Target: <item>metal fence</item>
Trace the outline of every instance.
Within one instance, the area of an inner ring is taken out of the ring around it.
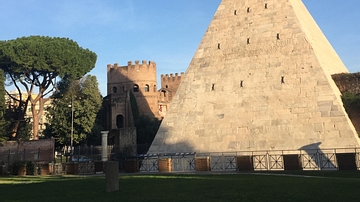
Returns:
[[[198,167],[200,162],[199,159],[207,159],[203,162],[207,163],[208,171],[216,172],[217,171],[227,172],[242,171],[273,171],[296,170],[360,170],[360,148],[338,148],[336,149],[319,149],[297,150],[259,151],[243,151],[235,152],[213,153],[183,153],[161,154],[147,154],[138,156],[139,166],[140,172],[157,172],[161,171],[159,160],[165,159],[169,159],[168,170],[172,172],[190,172],[199,170]]]
[[[108,146],[109,161],[119,161],[119,170],[125,172],[195,172],[199,171],[224,172],[253,171],[276,171],[299,170],[360,170],[360,148],[315,149],[297,150],[282,150],[260,151],[244,151],[216,153],[197,153],[193,152],[183,153],[151,154],[142,154],[130,157],[116,156],[118,150],[112,146]],[[87,147],[74,147],[74,155],[85,155],[93,158],[88,162],[76,162],[72,164],[63,162],[61,163],[54,162],[50,164],[52,169],[51,173],[54,174],[74,173],[79,174],[89,174],[97,172],[97,170],[102,171],[104,165],[101,161],[101,146],[91,146]],[[38,162],[38,168],[44,165],[42,162]],[[126,168],[126,165],[131,165],[131,168]],[[69,170],[69,166],[75,166]]]
[[[102,147],[100,146],[89,146],[85,145],[83,146],[75,146],[72,152],[70,147],[64,147],[58,151],[56,151],[56,158],[54,161],[58,163],[63,162],[67,162],[71,159],[68,158],[71,156],[84,156],[88,157],[91,161],[101,161],[101,157]],[[116,146],[112,145],[108,145],[107,150],[108,158],[110,159],[114,156],[116,155]]]

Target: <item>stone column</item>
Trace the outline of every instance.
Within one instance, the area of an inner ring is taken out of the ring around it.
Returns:
[[[120,190],[119,189],[119,163],[116,161],[109,161],[105,163],[106,167],[105,180],[106,178],[106,192],[111,192]]]
[[[101,160],[105,162],[108,161],[108,156],[107,152],[108,146],[107,140],[109,131],[101,131],[102,135],[102,145]]]

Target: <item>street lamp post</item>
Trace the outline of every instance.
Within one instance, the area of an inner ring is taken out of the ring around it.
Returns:
[[[71,150],[70,149],[71,154],[73,154],[73,150],[74,134],[74,80],[71,84],[71,138],[70,142]],[[80,82],[81,78],[80,76],[78,79],[75,80],[78,82]],[[77,99],[81,99],[81,97],[76,97]],[[77,85],[79,85],[78,83]]]
[[[71,143],[70,141],[71,146],[71,150],[70,151],[72,155],[73,153],[73,147],[74,131],[74,107],[73,98],[73,94],[71,97]]]

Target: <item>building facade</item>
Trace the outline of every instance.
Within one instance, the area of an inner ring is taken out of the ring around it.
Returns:
[[[174,76],[174,74],[167,75],[169,74],[163,75],[161,75],[161,87],[158,91],[158,100],[159,110],[159,114],[161,118],[164,118],[172,100],[179,86],[184,75],[184,73],[179,74],[177,72]]]
[[[5,100],[6,108],[9,109],[14,109],[19,106],[19,102],[11,98],[12,97],[17,99],[20,100],[20,96],[18,92],[19,91],[13,90],[15,91],[11,91],[8,93],[12,96],[10,97],[9,95],[5,95]],[[38,128],[39,136],[42,136],[42,133],[45,129],[48,122],[47,118],[46,118],[48,111],[47,113],[46,109],[51,106],[51,100],[48,100],[48,101],[44,103],[44,110],[42,115],[40,116]],[[24,119],[28,119],[29,120],[31,125],[33,124],[33,116],[31,107],[29,103],[26,109]],[[28,98],[28,93],[24,92],[21,92],[22,95],[21,98],[25,102]],[[35,110],[38,111],[39,109],[39,102],[35,105]],[[33,128],[31,131],[31,140],[33,137]],[[30,95],[34,98],[37,97],[37,94]]]
[[[107,108],[108,114],[107,127],[110,131],[122,128],[134,127],[134,116],[138,116],[134,112],[141,116],[144,115],[153,118],[161,119],[164,117],[172,99],[176,92],[184,73],[179,74],[161,75],[161,88],[158,89],[157,84],[156,67],[156,63],[152,61],[148,62],[144,60],[140,63],[137,59],[134,64],[130,60],[126,66],[120,66],[116,63],[113,65],[107,65]],[[131,99],[132,95],[136,102],[136,109],[134,109],[135,103]]]

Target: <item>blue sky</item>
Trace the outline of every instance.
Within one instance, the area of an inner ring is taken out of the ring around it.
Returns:
[[[127,65],[127,61],[141,60],[153,61],[157,63],[157,73],[159,78],[160,74],[165,74],[185,72],[221,0],[110,0],[0,0],[0,18],[1,22],[0,40],[9,40],[24,36],[37,35],[71,38],[84,48],[88,48],[97,53],[98,59],[95,68],[89,73],[97,76],[101,93],[105,97],[107,80],[106,71],[107,64],[117,63],[122,66]],[[302,0],[347,67],[350,72],[358,72],[360,68],[360,12],[358,12],[358,0]]]

